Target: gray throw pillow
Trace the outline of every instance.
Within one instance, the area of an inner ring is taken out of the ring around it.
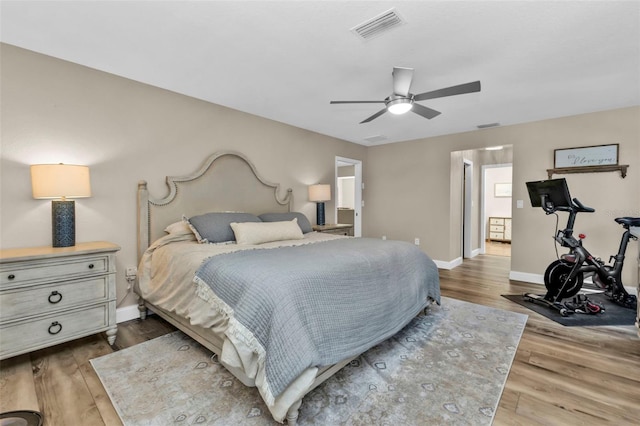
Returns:
[[[187,219],[188,222],[200,243],[218,243],[231,241],[235,241],[235,236],[230,224],[233,222],[241,223],[246,222],[262,222],[257,216],[247,213],[225,212],[214,212],[192,217]]]
[[[290,221],[297,217],[298,225],[303,233],[304,234],[312,232],[312,227],[309,221],[305,215],[299,212],[288,212],[284,213],[265,213],[258,216],[264,222],[271,222]]]

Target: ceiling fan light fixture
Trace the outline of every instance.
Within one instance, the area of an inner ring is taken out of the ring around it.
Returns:
[[[398,98],[388,102],[386,105],[389,112],[393,114],[399,115],[404,114],[408,112],[412,109],[413,105],[412,99],[408,98]]]

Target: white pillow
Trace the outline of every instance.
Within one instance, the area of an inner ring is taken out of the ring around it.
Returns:
[[[244,222],[240,223],[234,222],[230,224],[236,239],[238,245],[253,245],[276,241],[302,239],[303,233],[297,223],[297,217],[290,221],[270,222]]]

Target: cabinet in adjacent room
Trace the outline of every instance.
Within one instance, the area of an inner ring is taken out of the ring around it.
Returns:
[[[511,218],[507,217],[489,217],[489,241],[511,242],[511,228],[512,230]]]

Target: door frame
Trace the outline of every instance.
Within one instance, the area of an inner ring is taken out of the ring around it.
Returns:
[[[462,234],[463,258],[473,258],[472,237],[472,216],[473,194],[473,162],[463,158],[463,227]]]
[[[335,172],[334,183],[336,190],[334,208],[334,216],[337,222],[338,213],[337,204],[338,172],[338,167],[352,165],[354,166],[355,187],[354,194],[355,199],[354,202],[354,237],[362,237],[362,191],[363,187],[362,180],[362,161],[354,159],[339,156],[335,156]]]

